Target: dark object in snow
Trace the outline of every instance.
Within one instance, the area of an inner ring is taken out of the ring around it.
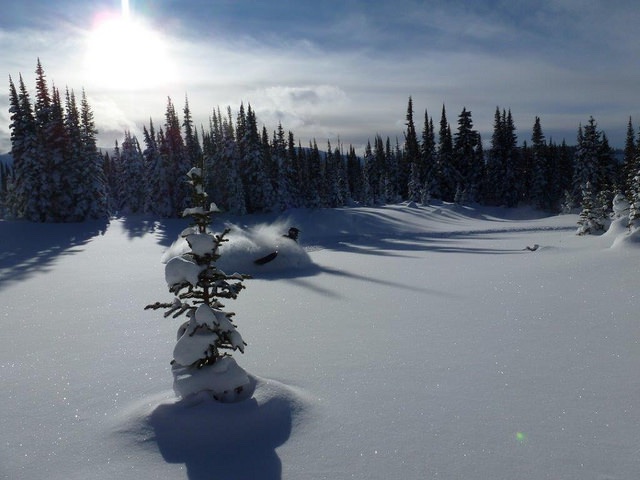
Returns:
[[[526,250],[531,251],[536,251],[539,247],[539,245],[538,244],[534,244],[533,247],[528,246],[524,249]]]
[[[278,250],[273,252],[265,256],[255,260],[254,263],[258,265],[263,265],[270,262],[276,258],[278,254]]]
[[[278,256],[278,252],[277,250],[265,256],[255,260],[254,263],[258,265],[263,265],[272,261]],[[283,235],[284,238],[287,238],[297,242],[300,233],[299,229],[295,227],[291,227],[286,234]]]
[[[283,235],[283,237],[291,239],[297,242],[300,233],[299,229],[295,227],[291,227],[288,232],[287,234]]]

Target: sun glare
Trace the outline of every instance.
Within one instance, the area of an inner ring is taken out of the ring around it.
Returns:
[[[99,16],[95,21],[92,29],[88,34],[85,57],[85,73],[92,84],[115,89],[139,90],[164,84],[172,80],[173,70],[168,53],[167,43],[163,36],[141,21],[132,16],[128,0],[123,0],[121,12]]]

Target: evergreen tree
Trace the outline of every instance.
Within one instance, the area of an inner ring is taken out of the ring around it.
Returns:
[[[363,162],[364,162],[362,169],[362,194],[361,201],[364,206],[370,206],[375,203],[372,185],[372,176],[375,175],[375,163],[370,141],[368,141],[365,150]]]
[[[242,155],[240,162],[243,181],[246,197],[246,204],[248,213],[269,211],[273,209],[276,204],[276,199],[268,172],[267,164],[257,126],[257,119],[250,105],[245,116],[243,109],[238,121],[243,125],[241,130],[244,134],[241,138],[237,132],[239,140],[239,149]]]
[[[82,95],[80,113],[81,159],[79,180],[82,186],[81,202],[76,210],[79,217],[89,219],[96,219],[108,216],[106,184],[104,172],[103,158],[97,146],[97,131],[95,124],[93,112],[89,104],[86,93],[83,88]]]
[[[356,153],[355,148],[351,145],[348,152],[347,157],[346,175],[348,187],[352,200],[361,200],[363,196],[363,170],[361,162]]]
[[[453,161],[453,143],[450,125],[447,120],[445,107],[443,104],[439,130],[437,167],[439,175],[440,192],[444,201],[453,201],[460,180],[459,173],[455,167]]]
[[[531,155],[532,174],[531,189],[531,201],[537,208],[544,209],[550,208],[551,201],[549,197],[550,192],[549,183],[550,179],[548,173],[550,168],[547,147],[540,123],[540,118],[536,116],[531,139],[532,140]]]
[[[585,126],[580,125],[578,130],[577,143],[577,148],[574,161],[574,168],[573,185],[574,195],[579,199],[582,195],[583,187],[588,183],[593,190],[597,191],[600,187],[599,180],[599,157],[601,150],[601,137],[600,133],[597,129],[597,125],[593,117],[590,117],[589,123]]]
[[[296,206],[297,188],[295,181],[297,174],[295,170],[295,155],[289,155],[287,149],[288,145],[283,126],[279,122],[277,131],[274,134],[272,145],[272,160],[277,166],[278,173],[276,188],[278,206],[279,210],[286,210]],[[290,136],[290,144],[294,144],[293,133]]]
[[[481,144],[480,137],[477,131],[473,129],[473,125],[471,113],[464,108],[458,118],[458,129],[454,137],[453,156],[453,162],[454,166],[460,175],[460,188],[466,192],[466,199],[473,201],[477,200],[476,194],[481,182],[483,170],[483,160],[481,154],[482,150],[478,148]]]
[[[597,208],[594,194],[591,183],[587,182],[582,189],[582,198],[581,205],[582,209],[578,223],[579,227],[577,231],[577,235],[593,234],[604,230],[604,219],[601,210]]]
[[[339,147],[333,148],[328,140],[327,150],[325,160],[325,186],[326,190],[325,194],[326,200],[325,204],[330,208],[340,207],[345,205],[347,195],[345,186],[346,180],[344,161],[342,153]]]
[[[162,161],[166,162],[167,176],[170,181],[168,188],[168,193],[171,203],[171,212],[170,216],[180,216],[189,201],[189,190],[187,182],[182,180],[190,168],[190,162],[188,153],[182,136],[181,125],[170,97],[168,98],[165,119],[164,136],[161,137],[160,152],[165,157]]]
[[[413,118],[413,107],[412,98],[409,96],[406,118],[406,126],[404,150],[404,157],[402,162],[399,167],[399,183],[401,187],[400,195],[411,200],[418,201],[420,197],[420,192],[422,185],[422,181],[425,169],[422,163],[422,158],[418,141],[417,134]]]
[[[169,156],[165,150],[166,146],[163,132],[156,134],[154,124],[150,118],[149,128],[143,127],[143,139],[145,147],[142,153],[146,179],[147,188],[146,203],[144,207],[144,211],[164,218],[171,217],[173,213],[170,191],[172,182],[169,161]]]
[[[506,165],[505,138],[504,140],[505,131],[503,122],[499,107],[496,107],[494,118],[493,131],[489,153],[487,159],[485,183],[483,190],[483,197],[486,203],[499,205],[504,202],[504,193],[502,188],[505,183],[506,169]]]
[[[127,131],[121,147],[120,155],[121,173],[121,184],[120,189],[122,201],[122,213],[129,214],[137,214],[145,212],[145,208],[149,203],[149,198],[146,179],[147,171],[145,168],[144,159],[139,143],[136,137],[132,135]]]
[[[634,130],[631,116],[629,118],[626,135],[622,171],[623,179],[623,183],[622,187],[625,193],[629,195],[631,191],[631,187],[633,183],[633,179],[638,169],[636,163],[637,146],[636,144]]]
[[[421,178],[422,184],[422,203],[427,203],[427,199],[433,197],[439,198],[441,196],[437,179],[438,175],[436,156],[436,145],[433,119],[429,117],[427,110],[425,110],[423,132],[422,130],[421,147],[420,152],[422,160],[421,162],[424,170]]]
[[[7,191],[7,201],[11,214],[18,218],[23,218],[34,221],[41,221],[37,200],[39,198],[42,173],[37,140],[37,127],[28,92],[20,75],[20,93],[17,92],[13,82],[10,77],[10,91],[9,102],[10,124],[13,165],[13,170]]]
[[[250,277],[236,273],[229,276],[216,266],[220,256],[220,246],[227,241],[228,228],[220,234],[213,234],[208,230],[212,215],[218,210],[215,204],[209,204],[204,185],[201,166],[191,168],[187,175],[193,190],[194,207],[186,209],[184,213],[189,215],[193,220],[192,226],[181,234],[189,246],[189,251],[183,255],[173,258],[166,264],[165,275],[170,290],[175,296],[174,302],[149,304],[145,309],[166,309],[165,316],[178,317],[185,314],[189,319],[178,328],[178,339],[173,352],[173,362],[174,373],[184,384],[184,376],[195,377],[201,369],[225,362],[225,368],[219,369],[225,376],[230,367],[240,368],[230,362],[228,351],[243,351],[246,344],[232,321],[234,313],[225,311],[222,301],[236,298],[245,287],[242,282]],[[224,401],[235,400],[250,383],[247,375],[241,375],[241,381],[235,382],[231,388],[213,382],[203,387],[200,381],[195,381],[198,386],[195,392],[188,388],[185,393],[195,393],[202,390],[209,390],[215,399]],[[217,379],[215,370],[207,370],[214,375],[207,380]]]

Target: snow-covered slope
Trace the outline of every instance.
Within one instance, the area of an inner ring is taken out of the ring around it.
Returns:
[[[169,365],[179,322],[142,308],[150,302],[169,301],[161,260],[186,222],[116,219],[109,224],[52,225],[0,222],[0,296],[3,346],[0,350],[2,441],[0,448],[0,478],[15,479],[347,479],[635,479],[640,471],[640,445],[636,437],[640,418],[640,322],[638,318],[638,242],[619,241],[624,232],[596,237],[575,236],[577,216],[542,217],[531,211],[474,209],[442,205],[427,207],[399,206],[291,212],[280,218],[262,216],[222,219],[237,228],[224,256],[225,267],[254,275],[237,301],[226,304],[248,344],[245,355],[233,355],[257,385],[252,399],[238,404],[216,404],[204,395],[176,402]],[[292,247],[263,268],[252,263],[253,255],[280,246],[280,236],[290,224],[300,227],[302,251]]]

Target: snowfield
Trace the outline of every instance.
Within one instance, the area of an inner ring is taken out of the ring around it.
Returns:
[[[170,363],[180,319],[164,319],[160,311],[142,310],[148,303],[171,301],[161,264],[183,247],[176,239],[189,221],[130,218],[98,223],[48,225],[0,221],[0,296],[3,346],[0,353],[2,441],[0,445],[0,477],[8,479],[212,479],[319,480],[354,479],[635,480],[640,473],[640,351],[639,244],[617,224],[604,236],[575,236],[578,215],[546,216],[534,211],[402,204],[384,207],[289,212],[282,216],[219,217],[212,230],[232,226],[231,241],[221,249],[223,269],[254,275],[236,301],[225,302],[248,347],[233,357],[250,375],[255,390],[252,399],[232,404],[215,403],[204,393],[177,402]],[[301,228],[300,246],[280,236],[291,225]],[[280,253],[273,262],[258,267],[253,260],[275,249]]]

